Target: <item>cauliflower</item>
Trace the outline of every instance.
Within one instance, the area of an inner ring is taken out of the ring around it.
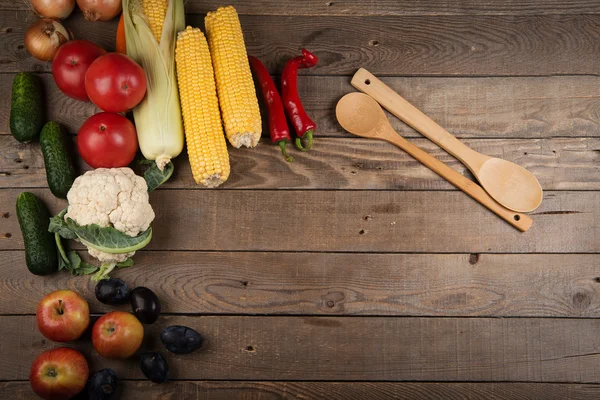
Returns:
[[[148,187],[144,178],[138,176],[129,168],[115,168],[111,169],[99,168],[76,178],[67,196],[69,204],[67,212],[64,217],[65,221],[70,218],[80,225],[98,224],[101,228],[111,226],[129,236],[134,237],[147,230],[154,219],[155,214],[149,202]],[[136,251],[119,254],[113,254],[101,251],[87,246],[89,254],[104,263],[117,263],[122,262],[134,255]]]

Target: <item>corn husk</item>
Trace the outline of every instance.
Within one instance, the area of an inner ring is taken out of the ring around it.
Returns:
[[[179,155],[183,149],[184,143],[184,136],[175,67],[175,48],[177,33],[185,28],[185,21],[183,0],[170,0],[159,44],[153,35],[144,14],[141,0],[123,0],[123,9],[127,54],[144,69],[147,81],[147,94],[140,104],[133,109],[134,116],[140,148],[145,158],[155,161],[160,170],[164,169],[171,159]]]

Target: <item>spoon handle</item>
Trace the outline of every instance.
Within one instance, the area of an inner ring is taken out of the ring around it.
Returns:
[[[396,133],[390,125],[385,134],[378,136],[383,140],[387,141],[399,147],[440,176],[493,212],[501,218],[519,230],[523,232],[527,231],[533,224],[533,220],[527,215],[509,210],[498,203],[479,185],[467,178],[415,145],[409,142]]]
[[[447,151],[467,166],[476,177],[479,175],[479,171],[484,162],[490,158],[471,149],[406,100],[396,92],[364,68],[360,68],[353,77],[351,83],[357,89],[370,96],[391,113]]]

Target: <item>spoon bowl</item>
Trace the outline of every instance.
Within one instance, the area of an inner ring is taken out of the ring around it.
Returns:
[[[506,160],[497,158],[488,158],[481,166],[475,175],[481,184],[492,197],[501,204],[510,209],[521,212],[529,212],[539,207],[543,199],[543,191],[541,185],[534,175],[521,166]]]
[[[385,119],[385,115],[381,107],[375,100],[370,97],[357,92],[346,94],[339,102],[336,107],[336,116],[338,121],[343,128],[354,135],[370,138],[378,137],[377,127],[381,124],[382,115]]]

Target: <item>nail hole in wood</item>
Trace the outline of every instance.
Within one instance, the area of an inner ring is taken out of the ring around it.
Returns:
[[[361,235],[365,234],[365,230],[363,229],[362,228],[359,232],[360,236]]]
[[[14,159],[14,162],[16,163],[20,163],[23,161],[21,160],[23,159],[18,158]]]
[[[328,300],[330,301],[326,301],[328,302],[326,303],[328,308],[332,308],[336,305],[335,304],[332,300]]]
[[[3,214],[3,218],[8,218],[10,217],[10,213],[8,212],[7,212]]]
[[[249,283],[248,281],[243,281],[241,282],[244,287],[247,287]]]
[[[12,236],[12,234],[10,233],[5,233],[5,238],[11,238]]]
[[[377,47],[379,44],[378,40],[371,40],[369,44],[373,46]]]
[[[600,283],[600,277],[596,277],[595,279],[594,277],[594,281],[598,283]]]
[[[28,165],[24,165],[23,168],[24,170],[28,170],[29,168],[29,166]]]
[[[472,266],[473,265],[477,264],[480,258],[480,255],[478,254],[471,254],[469,257],[469,262]]]
[[[18,46],[17,44],[17,49],[20,50],[21,50],[25,47],[24,46],[23,44],[19,44]]]
[[[255,352],[255,348],[253,346],[249,345],[250,346],[247,346],[245,350],[249,352]]]
[[[327,1],[326,6],[330,7],[333,6],[334,3],[332,2],[328,2]]]

